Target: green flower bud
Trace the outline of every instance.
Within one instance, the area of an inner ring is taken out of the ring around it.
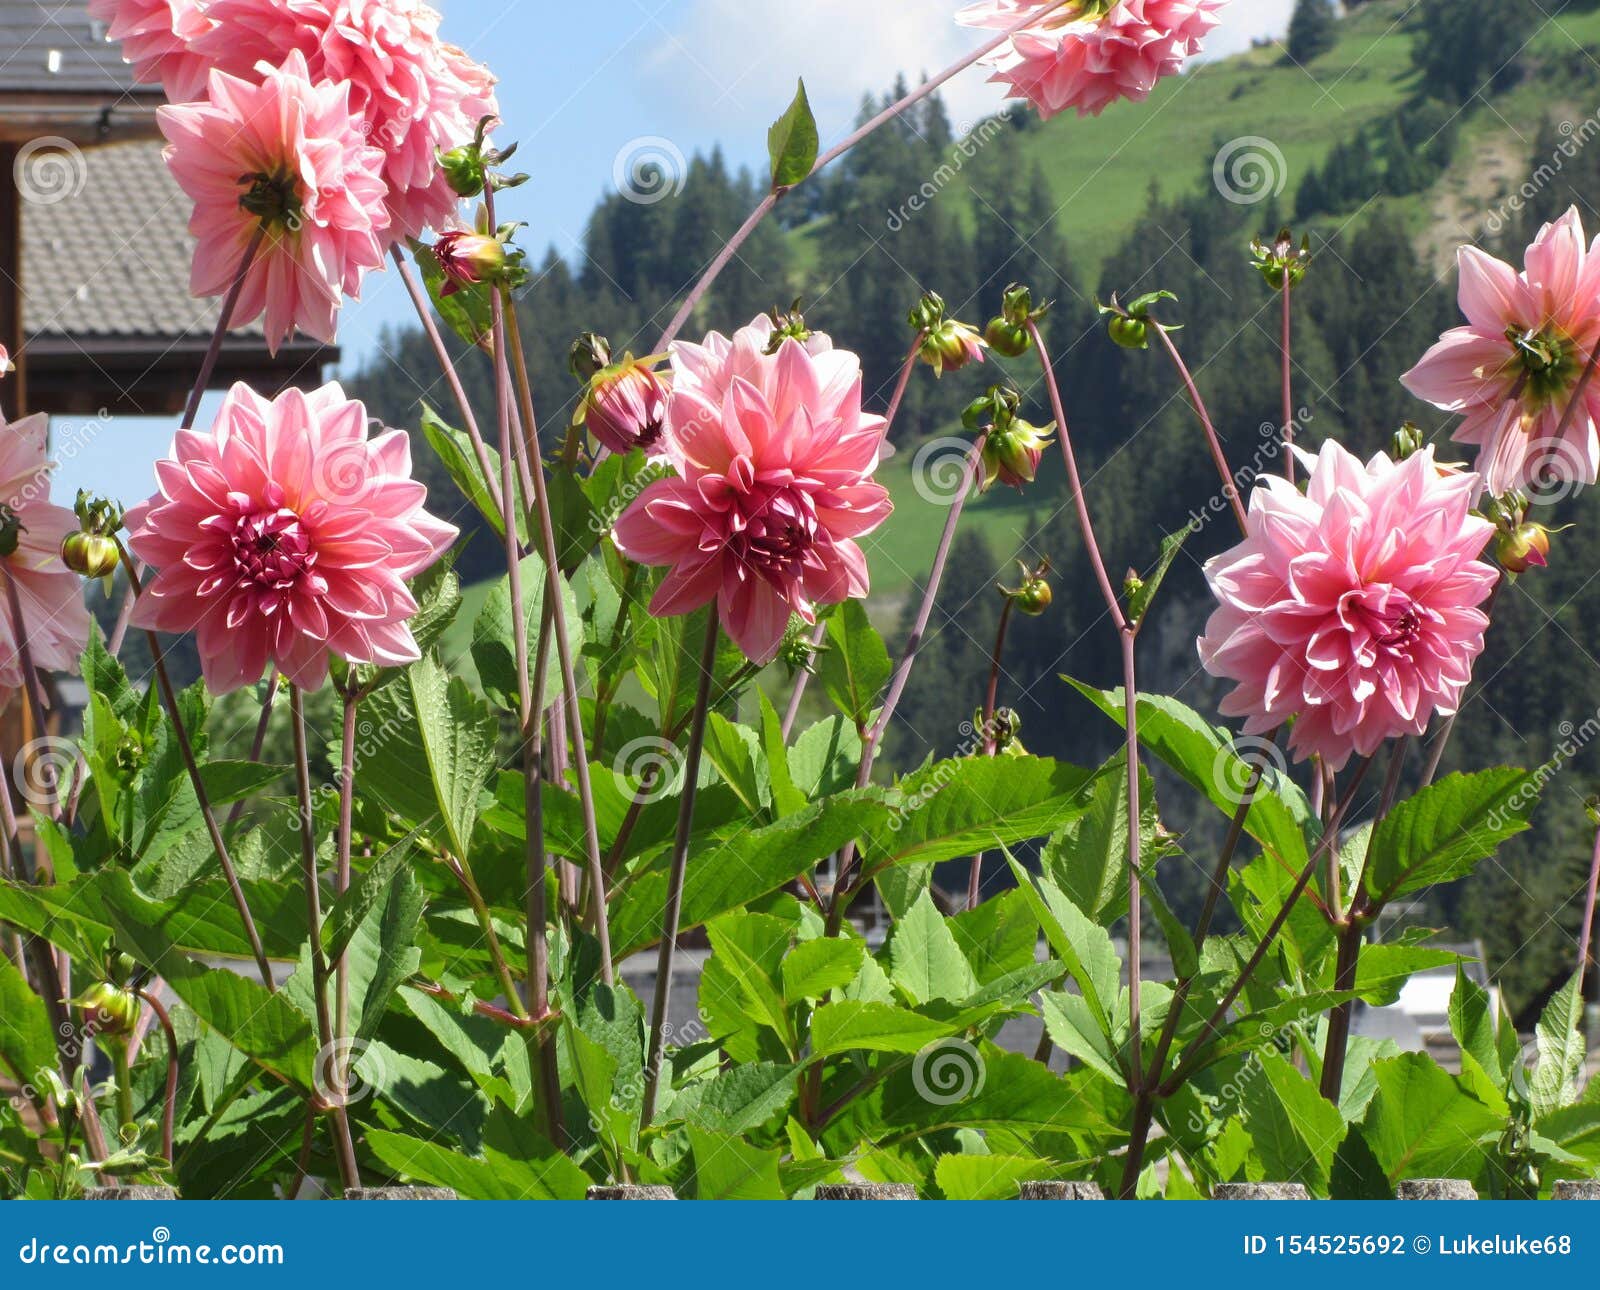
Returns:
[[[1040,617],[1053,603],[1053,591],[1047,579],[1052,567],[1047,557],[1032,569],[1020,560],[1021,581],[1016,590],[1000,586],[1001,594],[1021,612],[1029,616]]]
[[[1144,319],[1115,315],[1108,319],[1107,325],[1109,337],[1118,345],[1124,348],[1141,350],[1148,348],[1148,324]]]
[[[71,571],[88,578],[102,578],[114,573],[120,562],[120,554],[115,540],[103,534],[79,531],[67,535],[62,544],[61,551],[62,560]]]
[[[926,291],[908,315],[908,324],[918,331],[932,331],[944,320],[945,310],[945,302],[937,292]]]
[[[593,332],[583,332],[574,342],[569,352],[568,368],[578,380],[586,383],[611,363],[611,351],[608,339]]]
[[[113,764],[118,773],[126,780],[130,780],[144,767],[146,760],[146,750],[142,736],[136,730],[127,730],[118,741],[113,754]]]
[[[995,317],[988,325],[985,331],[984,338],[989,347],[1004,357],[1017,358],[1027,353],[1033,341],[1025,325],[1013,324],[1003,317]]]
[[[773,324],[773,331],[764,353],[769,356],[776,354],[786,339],[793,339],[803,345],[809,341],[812,335],[802,311],[802,301],[797,298],[786,312],[774,308],[769,315]]]
[[[481,148],[477,143],[462,146],[437,154],[438,163],[451,189],[460,197],[469,199],[479,196],[483,191],[487,181],[487,170]]]
[[[131,1034],[138,1022],[141,1006],[138,997],[132,990],[107,982],[100,982],[91,986],[73,1002],[84,1025],[99,1037],[124,1037]]]
[[[1426,446],[1426,437],[1421,428],[1408,420],[1397,429],[1391,439],[1389,454],[1394,461],[1403,462]]]

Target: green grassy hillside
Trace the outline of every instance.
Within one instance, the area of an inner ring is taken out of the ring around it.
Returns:
[[[1338,44],[1303,68],[1287,62],[1280,47],[1257,49],[1204,65],[1161,84],[1146,103],[1119,103],[1098,118],[1063,117],[1028,129],[1024,152],[1044,169],[1060,207],[1058,218],[1087,289],[1097,287],[1101,262],[1126,237],[1147,204],[1152,183],[1169,196],[1204,185],[1220,148],[1247,135],[1268,139],[1283,158],[1278,209],[1292,216],[1296,189],[1308,170],[1320,164],[1334,144],[1405,108],[1415,91],[1405,0],[1372,0],[1338,24]],[[1423,255],[1443,270],[1459,243],[1481,236],[1490,212],[1526,167],[1539,123],[1553,115],[1578,122],[1595,110],[1593,88],[1600,85],[1600,60],[1582,55],[1600,46],[1600,10],[1545,20],[1529,38],[1524,55],[1539,70],[1491,101],[1470,103],[1460,118],[1461,135],[1451,166],[1429,190],[1404,197],[1380,197],[1360,214],[1387,208],[1402,217]],[[912,487],[913,452],[902,452],[882,472],[896,500],[896,515],[866,543],[875,578],[874,599],[892,606],[923,573],[946,511]],[[999,553],[1015,548],[1029,532],[1033,510],[1007,489],[972,501],[972,520]],[[826,233],[821,223],[794,231],[799,246]],[[1152,264],[1169,248],[1152,247]]]

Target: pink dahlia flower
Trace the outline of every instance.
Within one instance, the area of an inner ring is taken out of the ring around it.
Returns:
[[[1471,510],[1481,484],[1473,473],[1439,472],[1430,447],[1397,464],[1381,453],[1364,465],[1340,445],[1327,440],[1316,458],[1300,453],[1310,475],[1304,495],[1282,478],[1268,478],[1250,497],[1247,538],[1206,565],[1206,576],[1219,603],[1198,646],[1206,671],[1238,683],[1220,706],[1225,715],[1246,717],[1245,734],[1265,735],[1293,717],[1291,747],[1300,759],[1318,754],[1336,769],[1354,753],[1368,757],[1390,736],[1423,734],[1432,714],[1455,712],[1482,644],[1488,617],[1476,607],[1489,595],[1499,573],[1478,558],[1495,529]]]
[[[266,339],[274,351],[296,328],[322,341],[332,342],[342,294],[357,298],[366,271],[383,266],[388,218],[379,170],[383,154],[369,146],[350,113],[347,88],[325,80],[312,84],[304,57],[294,52],[280,69],[265,68],[259,84],[212,72],[209,101],[160,108],[157,121],[168,142],[165,157],[178,184],[195,203],[189,226],[198,243],[189,286],[196,296],[224,295],[232,286],[246,251],[260,228],[266,233],[247,274],[231,323],[237,327],[265,314]]]
[[[1523,272],[1471,246],[1459,250],[1459,304],[1468,324],[1448,331],[1401,380],[1412,393],[1442,409],[1465,415],[1453,438],[1481,447],[1476,467],[1494,496],[1530,485],[1541,487],[1562,482],[1595,483],[1600,465],[1600,382],[1591,382],[1563,433],[1556,433],[1600,334],[1600,242],[1587,246],[1576,208],[1542,229],[1526,251]]]
[[[200,0],[89,0],[90,16],[107,24],[107,38],[121,43],[123,54],[141,83],[161,84],[170,102],[182,102],[204,97],[211,61],[193,49],[193,44],[214,26],[205,14]]]
[[[17,590],[32,660],[37,669],[75,672],[90,635],[90,618],[84,602],[82,581],[63,564],[60,553],[63,540],[80,526],[72,510],[50,503],[50,464],[46,457],[48,417],[41,412],[9,424],[0,419],[0,511],[9,527],[13,521],[19,526],[16,550],[0,557]],[[0,690],[21,690],[24,679],[12,616],[0,595]]]
[[[860,361],[815,332],[805,342],[787,337],[768,355],[774,324],[764,316],[729,339],[713,332],[701,345],[678,343],[672,348],[672,391],[661,451],[678,476],[653,483],[634,501],[616,525],[615,539],[626,556],[648,565],[671,567],[649,606],[655,616],[682,615],[715,600],[725,629],[750,660],[763,664],[776,656],[792,614],[815,622],[815,608],[868,594],[866,559],[854,539],[874,530],[893,509],[886,489],[870,480],[882,454],[885,421],[862,411]]]
[[[425,227],[448,228],[459,203],[437,161],[437,153],[470,142],[482,117],[498,115],[493,76],[459,49],[439,40],[440,15],[417,0],[210,0],[206,12],[216,27],[195,45],[225,70],[247,76],[259,61],[278,63],[290,49],[305,55],[315,77],[350,85],[350,104],[383,154],[383,179],[387,186],[393,237],[420,237]]]
[[[408,438],[395,429],[369,439],[367,410],[332,383],[308,395],[292,388],[270,402],[240,383],[228,393],[211,433],[179,430],[169,458],[156,463],[159,492],[127,514],[131,550],[159,573],[146,584],[131,620],[138,626],[170,633],[194,631],[208,688],[222,694],[259,680],[269,663],[305,690],[318,688],[326,677],[330,652],[352,663],[403,665],[420,657],[407,621],[419,608],[404,583],[436,561],[458,531],[425,511],[426,488],[412,477]]]
[[[1118,99],[1143,100],[1161,77],[1178,72],[1187,58],[1199,51],[1203,39],[1219,22],[1218,12],[1228,0],[1086,0],[1063,6],[1051,0],[979,0],[957,13],[957,21],[970,27],[1009,28],[1033,10],[1040,11],[1039,20],[1021,30],[984,60],[995,69],[991,81],[1007,86],[1010,96],[1027,99],[1045,119],[1075,107],[1081,116],[1096,115]]]

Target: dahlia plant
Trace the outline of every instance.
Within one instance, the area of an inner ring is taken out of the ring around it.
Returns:
[[[1207,1195],[1226,1181],[1298,1182],[1312,1195],[1384,1196],[1416,1176],[1465,1177],[1489,1195],[1536,1195],[1599,1171],[1600,1099],[1579,1089],[1581,989],[1590,943],[1544,1014],[1532,1071],[1469,965],[1416,933],[1374,938],[1395,901],[1467,874],[1528,823],[1545,776],[1508,766],[1436,777],[1504,582],[1549,560],[1549,536],[1517,489],[1538,478],[1595,481],[1599,287],[1575,212],[1540,233],[1521,270],[1462,251],[1460,327],[1406,377],[1415,393],[1455,413],[1478,461],[1449,465],[1410,427],[1365,463],[1337,442],[1293,444],[1292,298],[1315,261],[1285,230],[1252,250],[1282,309],[1282,470],[1255,479],[1229,462],[1160,290],[1101,306],[1110,342],[1170,367],[1242,537],[1204,566],[1216,607],[1196,647],[1232,727],[1139,686],[1140,641],[1191,530],[1177,532],[1120,581],[1106,565],[1048,335],[1051,308],[1014,283],[985,328],[960,319],[930,290],[913,303],[895,391],[882,415],[865,406],[862,363],[788,308],[752,320],[709,317],[707,289],[784,195],[912,103],[981,59],[1043,115],[1140,98],[1198,48],[1222,0],[985,0],[957,16],[998,34],[824,153],[803,90],[772,128],[770,190],[703,272],[660,337],[577,338],[573,421],[559,436],[538,425],[516,295],[524,272],[492,76],[442,39],[437,15],[413,0],[94,0],[140,73],[166,85],[167,161],[194,207],[194,293],[223,297],[216,340],[147,495],[52,504],[43,417],[0,429],[0,686],[37,731],[55,731],[43,675],[76,672],[89,691],[80,737],[31,745],[16,762],[30,819],[0,793],[0,1072],[14,1112],[0,1137],[0,1187],[20,1196],[74,1196],[117,1179],[154,1182],[187,1197],[341,1195],[372,1185],[433,1184],[470,1198],[582,1197],[590,1187],[640,1182],[699,1197],[798,1197],[845,1180],[907,1183],[925,1197],[1011,1197],[1029,1180],[1084,1181],[1120,1197]],[[1005,598],[988,671],[951,705],[975,714],[962,755],[886,774],[882,746],[925,640],[968,498],[998,481],[1072,511],[1082,543],[1076,568],[1027,563]],[[455,404],[420,418],[462,497],[427,496],[406,430],[378,427],[342,389],[232,390],[208,425],[196,416],[222,334],[264,315],[268,338],[335,336],[340,307],[387,258],[405,283]],[[904,641],[893,655],[869,619],[869,539],[892,511],[878,473],[917,368],[974,385],[958,472]],[[1028,754],[998,688],[1013,612],[1044,617],[1066,581],[1093,587],[1122,663],[1118,689],[1075,682],[1084,706],[1122,728],[1121,750],[1097,767]],[[1391,1003],[1414,972],[1453,967],[1462,1074],[1351,1031],[1355,1005]],[[1151,769],[1226,824],[1194,923],[1180,919],[1161,891],[1183,842],[1161,826]],[[481,594],[464,657],[445,648],[463,604],[449,516],[471,508],[503,543],[505,573]],[[109,640],[91,628],[80,584],[119,566],[124,610]],[[256,732],[248,753],[223,755],[213,699],[249,702]],[[454,365],[450,331],[493,373],[493,405],[475,408]],[[990,353],[1039,365],[1034,393],[982,377]],[[163,649],[187,634],[203,675],[180,690]],[[690,1008],[675,951],[686,941],[707,948]],[[148,634],[149,677],[119,659],[130,627]],[[965,900],[933,885],[945,862],[964,862]],[[1171,975],[1147,980],[1149,939],[1163,942]],[[1034,1026],[1021,1050],[1001,1033],[1017,1020]]]

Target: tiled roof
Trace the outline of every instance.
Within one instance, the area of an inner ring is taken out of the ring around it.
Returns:
[[[90,19],[85,0],[0,0],[0,94],[105,94],[112,100],[136,88],[133,76],[116,45],[105,40],[104,24]]]
[[[70,152],[38,153],[31,162],[41,168],[36,197],[30,199],[25,181],[22,219],[24,322],[28,337],[169,338],[210,336],[220,305],[216,299],[192,299],[187,288],[194,243],[186,228],[192,204],[172,179],[162,159],[160,143],[130,141]],[[261,336],[259,322],[234,334]],[[47,184],[50,173],[62,177]]]

